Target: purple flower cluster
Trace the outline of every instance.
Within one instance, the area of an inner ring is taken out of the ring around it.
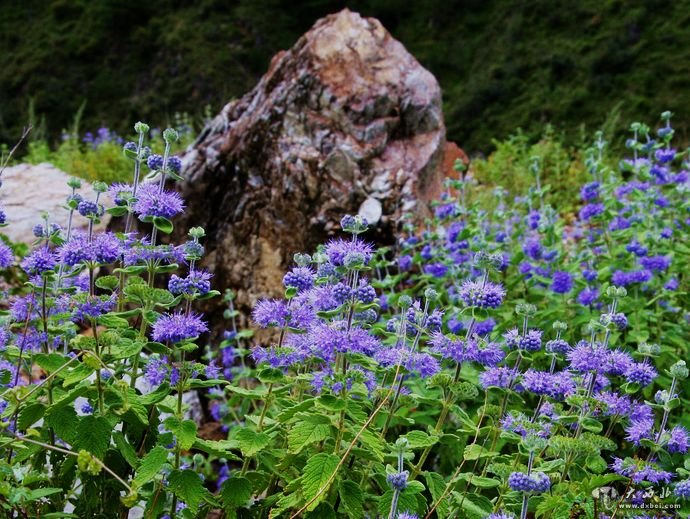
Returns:
[[[512,472],[508,478],[508,484],[511,489],[518,491],[537,494],[547,492],[551,485],[551,481],[547,474],[540,472],[533,472],[529,475],[521,472]]]

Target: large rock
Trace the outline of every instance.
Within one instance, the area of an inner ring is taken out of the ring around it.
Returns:
[[[390,241],[399,216],[407,212],[427,213],[427,202],[439,195],[442,188],[442,164],[445,142],[439,83],[376,20],[345,10],[319,20],[290,50],[277,53],[259,84],[242,98],[229,103],[204,130],[184,157],[185,182],[180,186],[190,208],[180,228],[202,225],[208,230],[206,265],[216,274],[216,287],[231,287],[238,291],[238,303],[246,308],[257,296],[280,292],[283,273],[296,251],[309,251],[336,230],[343,214],[360,212],[374,223],[374,233],[367,235],[381,241]]]
[[[47,162],[36,165],[22,164],[6,168],[2,174],[0,192],[0,208],[6,213],[8,226],[0,229],[0,233],[7,235],[12,241],[30,244],[36,239],[32,232],[34,226],[43,222],[43,213],[49,213],[49,222],[59,224],[62,228],[67,228],[68,212],[64,207],[71,190],[67,184],[70,176]],[[87,230],[88,220],[75,213],[72,226],[76,229]],[[95,200],[95,193],[87,182],[82,181],[82,188],[78,193],[91,200]],[[100,231],[105,229],[109,216],[105,215],[96,230]]]

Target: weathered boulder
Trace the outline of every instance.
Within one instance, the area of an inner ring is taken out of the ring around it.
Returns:
[[[7,235],[14,242],[32,243],[35,239],[32,230],[35,225],[43,222],[42,214],[47,211],[50,223],[55,223],[66,229],[69,212],[64,208],[66,200],[71,191],[67,184],[71,176],[47,162],[36,165],[22,164],[6,168],[2,174],[0,192],[0,208],[6,213],[8,226],[0,229],[0,233]],[[82,189],[78,192],[90,200],[95,200],[95,193],[87,182],[82,181]],[[76,214],[73,220],[73,228],[84,230],[88,227],[88,220]],[[106,213],[95,230],[101,231],[105,229],[109,218]]]
[[[280,292],[283,273],[296,251],[309,251],[337,229],[340,218],[347,213],[362,213],[375,227],[369,238],[389,242],[400,215],[408,212],[427,213],[427,203],[441,192],[445,136],[439,83],[375,19],[365,18],[347,9],[319,20],[290,50],[277,53],[257,87],[240,99],[231,102],[211,121],[183,157],[185,181],[180,186],[189,207],[186,218],[178,227],[205,226],[208,235],[206,265],[216,275],[216,286],[236,289],[240,307],[248,308],[256,297]]]

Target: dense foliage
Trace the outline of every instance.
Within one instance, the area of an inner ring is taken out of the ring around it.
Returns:
[[[175,108],[196,113],[208,103],[215,109],[253,88],[276,52],[289,48],[319,18],[345,7],[379,19],[438,80],[442,86],[450,138],[469,152],[488,151],[494,138],[503,139],[518,126],[534,135],[546,120],[575,129],[581,122],[598,129],[603,119],[619,102],[626,120],[652,118],[660,105],[681,112],[690,104],[690,84],[686,2],[673,2],[661,9],[652,2],[532,0],[526,2],[421,0],[414,2],[383,0],[327,0],[292,2],[273,0],[207,0],[192,2],[154,0],[136,3],[119,0],[30,0],[4,3],[0,23],[0,142],[10,142],[27,121],[29,101],[33,97],[37,120],[44,114],[51,141],[55,141],[83,100],[88,102],[83,120],[88,128],[108,126],[123,134],[125,122],[138,116],[160,121],[171,117]],[[685,127],[681,127],[681,137],[687,140]]]
[[[143,509],[144,517],[204,517],[218,509],[227,517],[482,518],[651,517],[631,507],[648,504],[663,516],[690,512],[688,380],[688,228],[690,224],[686,154],[672,147],[671,113],[664,113],[658,131],[634,123],[627,145],[631,155],[612,168],[603,160],[606,144],[601,133],[581,157],[588,179],[581,188],[576,219],[567,222],[550,203],[539,156],[528,162],[534,181],[526,195],[512,199],[498,188],[489,212],[470,182],[452,181],[427,222],[406,221],[397,246],[377,249],[366,241],[367,221],[348,215],[341,220],[343,233],[309,254],[299,254],[284,278],[284,298],[259,301],[252,316],[265,341],[250,345],[254,331],[238,329],[232,293],[226,293],[228,328],[221,343],[198,350],[207,327],[194,302],[221,294],[211,289],[211,275],[202,269],[204,229],[192,228],[186,244],[160,244],[185,204],[165,183],[179,178],[180,160],[169,154],[178,132],[165,130],[163,155],[153,154],[144,144],[150,128],[137,123],[138,141],[124,144],[124,153],[135,164],[132,184],[96,184],[97,193],[108,191],[115,205],[107,211],[124,219],[125,233],[81,234],[45,222],[36,227],[36,247],[20,263],[26,287],[3,315],[1,361],[0,506],[12,517],[126,517],[130,508]],[[83,199],[74,180],[66,205],[71,217],[97,221],[106,209],[96,200]],[[204,393],[217,428],[208,435],[190,413],[196,393]],[[1,246],[0,262],[4,268],[17,269],[11,248]],[[134,233],[135,218],[151,229]],[[152,172],[143,182],[143,166]]]

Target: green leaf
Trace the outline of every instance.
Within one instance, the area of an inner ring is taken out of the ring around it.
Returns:
[[[58,493],[63,492],[63,488],[39,488],[37,489],[29,490],[26,495],[26,501],[33,501]]]
[[[95,284],[98,287],[105,290],[112,291],[117,287],[119,283],[119,279],[115,276],[111,275],[106,275],[108,276],[103,276],[96,279]]]
[[[294,417],[298,412],[304,411],[313,407],[315,400],[312,398],[303,401],[291,407],[284,409],[276,418],[277,421],[284,423],[288,421]]]
[[[350,519],[360,519],[364,516],[363,512],[364,496],[359,484],[353,481],[346,480],[341,482],[339,486],[339,494],[341,501],[340,509],[344,510]]]
[[[413,513],[417,511],[417,500],[414,493],[409,493],[406,488],[399,496],[397,510],[400,512],[404,512],[408,511]],[[381,497],[378,504],[378,512],[383,517],[389,517],[394,493],[390,488]]]
[[[75,410],[71,405],[58,405],[50,408],[46,411],[45,422],[48,427],[52,428],[57,436],[66,442],[72,444],[77,436],[77,427],[79,420]]]
[[[72,359],[66,359],[63,355],[55,353],[48,354],[44,354],[35,354],[33,359],[35,363],[39,365],[42,369],[49,373],[51,373],[55,371],[61,367],[67,362]]]
[[[325,440],[331,436],[331,423],[329,418],[321,415],[310,415],[298,421],[288,432],[288,450],[292,453],[299,453],[305,446]]]
[[[446,483],[442,476],[433,472],[425,472],[424,474],[426,482],[432,497],[434,503],[438,502],[438,499],[444,494]],[[449,517],[448,509],[449,505],[448,501],[447,497],[437,505],[437,517]]]
[[[168,487],[180,500],[184,501],[191,510],[196,510],[202,501],[212,501],[210,492],[204,486],[198,474],[191,470],[173,470],[168,477]]]
[[[603,427],[602,423],[595,419],[590,417],[586,417],[582,422],[582,427],[587,430],[591,431],[595,433],[598,433],[602,431]]]
[[[437,443],[439,439],[438,437],[431,437],[427,432],[416,430],[412,430],[403,437],[408,441],[408,448],[414,449],[430,447]]]
[[[499,453],[495,452],[491,452],[487,449],[483,448],[480,444],[473,443],[465,447],[463,457],[467,460],[475,460],[484,457],[496,457]]]
[[[225,481],[221,486],[220,495],[223,506],[226,511],[234,509],[246,504],[252,495],[252,486],[249,480],[243,477],[237,476],[233,476]]]
[[[115,206],[107,209],[106,208],[106,212],[115,217],[121,217],[128,213],[128,211],[127,207],[123,206]]]
[[[97,323],[104,327],[111,328],[129,328],[129,323],[126,319],[108,314],[98,316]]]
[[[173,231],[174,227],[171,221],[166,218],[162,217],[154,217],[152,222],[155,227],[160,231],[166,234],[170,234]]]
[[[120,431],[113,431],[113,440],[119,452],[125,460],[132,468],[136,468],[139,461],[137,454],[133,446],[131,445]]]
[[[347,407],[347,402],[344,398],[340,398],[333,395],[325,394],[320,396],[317,400],[319,405],[331,411],[341,411]]]
[[[240,445],[240,449],[243,455],[250,457],[258,453],[270,443],[270,438],[266,433],[253,431],[253,430],[244,428],[237,433],[237,439]]]
[[[493,504],[485,497],[481,495],[470,493],[465,493],[462,502],[462,507],[465,511],[470,519],[482,519],[490,515],[493,509]]]
[[[300,480],[304,499],[309,503],[313,498],[314,500],[306,510],[310,511],[314,510],[319,503],[327,497],[328,491],[330,485],[329,480],[336,470],[339,462],[339,457],[331,454],[324,453],[320,453],[309,458],[303,470],[303,474]]]
[[[154,478],[160,471],[163,466],[167,461],[168,455],[168,451],[162,446],[158,446],[154,448],[142,458],[133,481],[137,486],[141,486],[154,479]]]
[[[185,451],[190,449],[196,440],[197,426],[195,422],[188,420],[181,421],[176,417],[170,417],[165,420],[165,425],[174,435],[180,448]]]
[[[63,383],[63,387],[68,387],[82,381],[91,375],[95,370],[83,363],[78,365],[74,368],[65,370],[67,372],[64,377]],[[59,377],[62,373],[58,375]]]
[[[109,445],[112,431],[112,427],[109,421],[105,417],[89,415],[82,417],[76,428],[76,436],[72,450],[78,451],[83,449],[89,452],[101,460],[104,456]]]
[[[25,430],[42,418],[45,414],[46,408],[43,404],[35,403],[36,404],[31,404],[23,408],[19,414],[17,426],[21,430]]]
[[[145,395],[141,395],[138,400],[144,405],[149,405],[158,403],[162,401],[170,392],[170,386],[167,382],[163,382],[157,389],[152,392]]]
[[[268,384],[275,383],[279,383],[285,380],[285,376],[281,370],[276,368],[264,368],[259,371],[257,376],[261,382]]]

